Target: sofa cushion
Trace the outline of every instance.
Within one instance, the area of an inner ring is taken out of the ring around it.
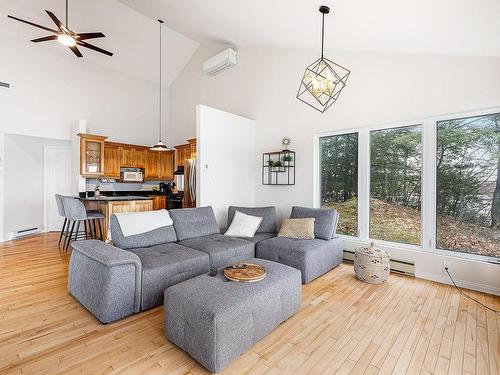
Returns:
[[[141,304],[142,310],[148,309],[159,305],[163,303],[163,293],[166,288],[173,285],[209,271],[209,258],[206,253],[182,246],[175,243],[167,243],[146,248],[139,248],[127,250],[138,256],[142,264],[142,289]]]
[[[253,242],[254,243],[255,243],[271,238],[276,237],[276,233],[272,233],[260,232],[262,233],[257,233],[251,238],[241,238],[241,239]]]
[[[343,257],[342,239],[338,238],[328,240],[318,239],[307,240],[301,239],[295,239],[280,237],[277,237],[262,241],[256,244],[256,257],[269,260],[288,265],[302,271],[302,282],[306,283],[327,272],[339,265]]]
[[[122,233],[119,222],[115,215],[112,215],[110,219],[110,225],[109,229],[111,233],[111,238],[114,245],[120,248],[125,249],[148,247],[165,243],[168,243],[177,241],[176,233],[172,225],[158,228],[147,232],[126,237]]]
[[[224,234],[227,236],[234,237],[252,238],[255,234],[261,223],[264,218],[260,217],[249,215],[236,211],[230,226]]]
[[[210,258],[210,265],[211,269],[216,269],[234,263],[254,257],[255,253],[254,249],[255,247],[254,243],[243,239],[225,236],[221,234],[211,234],[211,235],[184,240],[179,242],[180,245],[186,246],[207,253]]]
[[[245,214],[264,218],[263,219],[262,222],[257,230],[257,233],[274,233],[277,231],[276,218],[276,208],[272,206],[268,207],[244,207],[230,206],[228,210],[228,215],[227,226],[229,227],[233,219],[235,211],[241,212]]]
[[[277,237],[283,237],[299,239],[315,239],[314,226],[315,218],[302,218],[300,219],[284,219]]]
[[[173,209],[169,211],[174,224],[174,227],[179,241],[187,239],[205,236],[218,233],[220,232],[212,207],[199,207],[195,208]]]
[[[327,240],[331,239],[335,236],[336,228],[338,220],[338,212],[334,209],[322,209],[302,207],[294,206],[291,213],[290,218],[315,218],[314,233],[316,238]]]

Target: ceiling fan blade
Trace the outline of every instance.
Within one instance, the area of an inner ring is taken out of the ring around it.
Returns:
[[[93,32],[91,33],[77,33],[76,35],[79,40],[83,40],[99,38],[105,37],[105,35],[101,32]]]
[[[47,10],[46,11],[46,12],[56,25],[59,29],[60,31],[64,31],[67,30],[66,28],[60,20],[51,12]]]
[[[48,31],[55,33],[57,33],[60,31],[52,29],[51,29],[44,26],[33,23],[16,17],[9,15],[7,16],[10,18],[16,20],[20,22],[25,23],[32,26]]]
[[[76,56],[80,58],[80,57],[84,57],[83,56],[79,50],[76,46],[70,47],[72,46],[67,47],[70,48]]]
[[[101,53],[105,54],[109,56],[113,56],[113,53],[93,45],[85,42],[83,41],[78,41],[77,39],[77,45],[79,45],[83,47],[88,48]]]
[[[35,39],[31,40],[32,42],[36,42],[35,43],[48,41],[55,40],[58,38],[58,35],[50,35],[52,36],[48,36]]]

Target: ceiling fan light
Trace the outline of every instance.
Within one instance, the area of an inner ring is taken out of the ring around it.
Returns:
[[[72,47],[76,46],[76,42],[75,38],[68,34],[59,34],[57,38],[59,42],[66,46],[71,47]]]
[[[154,146],[149,149],[151,151],[169,151],[171,150],[160,141],[162,140],[159,140]]]

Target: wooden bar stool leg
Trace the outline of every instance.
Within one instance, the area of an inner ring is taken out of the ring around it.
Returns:
[[[99,228],[100,240],[103,241],[104,241],[103,231],[102,226],[102,220],[104,219],[98,219]]]
[[[66,229],[67,219],[66,217],[64,220],[63,226],[61,230],[59,239],[58,244],[58,246],[60,246],[63,235]]]
[[[92,234],[91,238],[96,239],[97,239],[97,232],[96,221],[94,218],[92,221],[91,219],[92,230]]]

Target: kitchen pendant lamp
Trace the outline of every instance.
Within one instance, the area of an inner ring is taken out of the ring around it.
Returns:
[[[162,20],[158,19],[160,27],[160,92],[159,99],[160,97],[159,110],[159,123],[158,134],[159,140],[154,146],[149,149],[152,151],[169,151],[170,149],[164,145],[161,139],[162,137],[162,24],[164,23]]]
[[[345,86],[350,73],[349,70],[339,65],[324,57],[324,16],[330,12],[330,8],[326,6],[322,6],[318,9],[322,15],[321,57],[306,68],[297,94],[297,98],[310,106],[323,113],[336,101]]]

